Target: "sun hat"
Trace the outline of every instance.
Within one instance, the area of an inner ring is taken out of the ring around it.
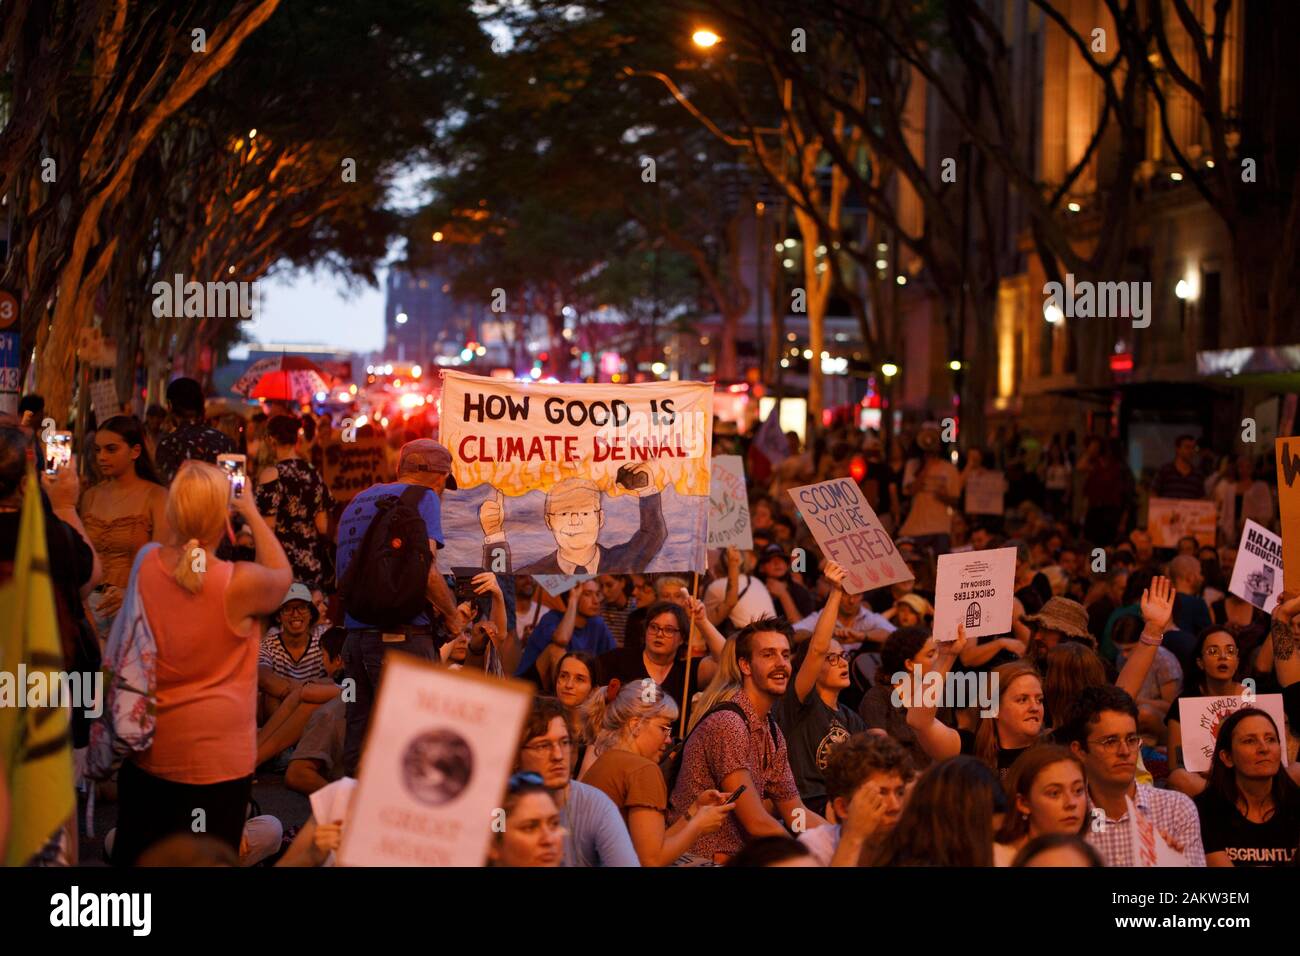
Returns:
[[[1088,628],[1088,614],[1084,607],[1076,601],[1062,597],[1054,596],[1045,603],[1037,614],[1025,616],[1023,622],[1046,629],[1056,630],[1069,637],[1090,638],[1091,634]]]

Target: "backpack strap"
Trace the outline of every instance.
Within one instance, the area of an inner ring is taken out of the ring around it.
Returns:
[[[432,490],[419,485],[409,485],[401,494],[399,497],[400,502],[413,508],[418,512],[420,503],[426,492]]]

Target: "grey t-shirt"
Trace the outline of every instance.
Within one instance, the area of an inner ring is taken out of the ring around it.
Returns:
[[[293,752],[293,759],[310,759],[322,763],[321,775],[331,782],[344,776],[343,755],[346,726],[345,705],[341,695],[321,704],[310,717]]]

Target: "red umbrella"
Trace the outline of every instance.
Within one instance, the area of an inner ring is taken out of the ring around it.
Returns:
[[[257,361],[248,368],[232,388],[235,393],[249,398],[290,401],[328,389],[327,374],[314,363],[302,356],[284,355]]]

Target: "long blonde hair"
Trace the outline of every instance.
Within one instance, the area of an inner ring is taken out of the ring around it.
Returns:
[[[166,505],[166,514],[168,521],[180,540],[184,541],[173,575],[178,584],[193,594],[202,590],[203,571],[195,567],[203,543],[219,537],[226,526],[230,487],[228,479],[219,468],[201,461],[187,460],[180,467],[170,487]],[[205,556],[200,568],[207,567]]]
[[[732,696],[743,687],[743,677],[738,667],[736,653],[736,641],[733,636],[726,641],[718,660],[718,667],[708,687],[698,694],[696,700],[691,706],[691,714],[687,730],[688,734],[694,727],[713,707]]]
[[[593,741],[594,751],[597,756],[618,746],[623,739],[633,719],[649,720],[662,716],[675,721],[680,712],[675,701],[662,687],[649,678],[632,681],[621,687],[611,700],[607,688],[601,688],[591,694],[581,706],[585,736]]]

